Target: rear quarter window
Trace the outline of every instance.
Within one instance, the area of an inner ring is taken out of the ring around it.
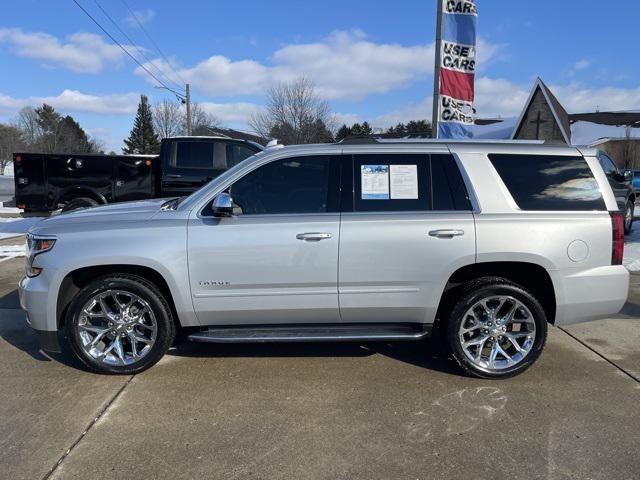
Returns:
[[[510,192],[515,202],[521,210],[542,211],[586,211],[601,210],[606,211],[606,206],[599,186],[589,166],[583,157],[577,156],[529,155],[499,154],[490,154],[489,159]]]

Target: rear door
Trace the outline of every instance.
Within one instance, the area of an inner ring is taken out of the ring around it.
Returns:
[[[461,176],[453,156],[443,154],[369,154],[355,155],[348,160],[350,167],[343,176],[343,186],[347,175],[352,183],[352,200],[343,198],[343,210],[341,219],[339,277],[339,300],[342,321],[347,323],[368,322],[393,322],[432,323],[445,284],[452,273],[461,266],[475,262],[475,228],[471,205]]]

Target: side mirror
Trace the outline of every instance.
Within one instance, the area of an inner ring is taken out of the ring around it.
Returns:
[[[625,169],[623,172],[624,179],[628,182],[633,180],[634,174],[633,176],[633,171],[629,169]]]
[[[224,192],[217,195],[214,199],[212,205],[212,212],[215,217],[228,217],[233,215],[233,202],[231,197],[228,193]]]

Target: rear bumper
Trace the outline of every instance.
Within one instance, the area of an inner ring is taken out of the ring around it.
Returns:
[[[584,322],[608,317],[619,312],[627,301],[629,289],[629,273],[624,266],[608,266],[567,273],[556,272],[554,283],[556,287],[557,305],[555,324],[559,326]]]
[[[58,331],[47,329],[47,311],[48,289],[44,283],[37,277],[33,278],[23,277],[20,281],[18,287],[19,299],[21,308],[27,312],[26,318],[28,323],[36,334],[41,348],[43,351],[60,352],[60,346],[58,340]]]

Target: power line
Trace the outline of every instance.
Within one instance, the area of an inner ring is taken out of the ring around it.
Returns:
[[[150,59],[147,56],[144,52],[129,36],[108,13],[97,0],[93,0],[96,5],[103,13],[106,17],[116,28],[130,43],[137,51],[149,64],[153,66],[158,74],[164,77],[168,81],[174,84],[178,88],[182,88],[181,85],[170,78]]]
[[[183,83],[187,83],[182,77],[176,70],[166,56],[159,47],[145,28],[143,24],[135,13],[128,5],[125,0],[121,0],[123,4],[127,9],[130,13],[132,17],[154,46],[158,52],[178,78]]]
[[[181,97],[184,97],[184,94],[176,91],[169,87],[141,63],[123,46],[90,14],[77,0],[73,0],[74,3],[96,24],[117,46],[137,64],[154,79],[164,87],[168,90]]]

